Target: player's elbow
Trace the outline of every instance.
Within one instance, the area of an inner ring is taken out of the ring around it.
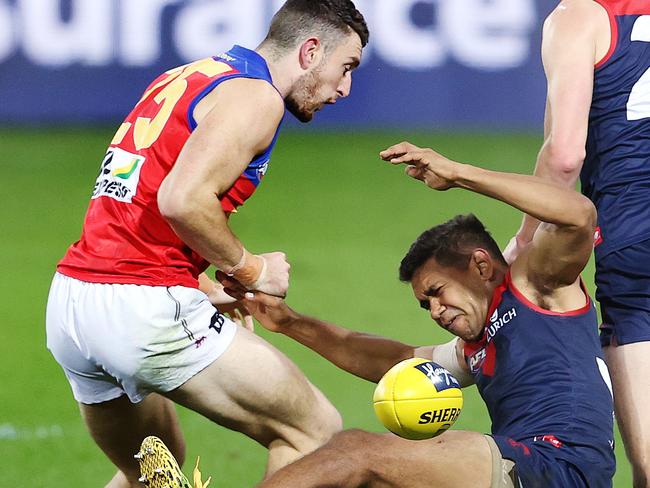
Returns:
[[[195,203],[187,191],[180,191],[164,180],[158,191],[157,200],[158,208],[162,216],[170,223],[177,223],[182,222],[189,218],[195,211]]]
[[[574,144],[564,141],[559,141],[552,139],[547,142],[546,147],[549,162],[555,173],[570,178],[577,176],[581,169],[586,155],[586,150],[584,145]]]
[[[595,207],[591,200],[577,192],[575,194],[576,198],[576,202],[573,206],[574,226],[583,229],[587,232],[592,233],[597,224],[597,212]]]

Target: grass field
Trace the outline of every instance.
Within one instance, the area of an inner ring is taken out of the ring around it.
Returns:
[[[540,140],[528,135],[480,135],[361,133],[350,132],[322,134],[291,132],[281,136],[269,171],[257,195],[231,221],[236,232],[252,252],[284,250],[292,263],[292,283],[288,302],[297,309],[352,328],[378,333],[417,345],[449,339],[419,308],[406,285],[397,280],[397,267],[408,246],[421,231],[456,214],[472,211],[485,223],[502,246],[516,230],[520,219],[517,212],[495,201],[458,190],[436,193],[405,177],[400,170],[378,160],[378,151],[407,137],[415,143],[431,146],[451,157],[509,171],[530,172]],[[0,452],[2,456],[2,486],[62,488],[103,486],[115,471],[87,435],[61,370],[45,348],[44,310],[49,283],[57,260],[79,235],[82,218],[111,129],[70,128],[53,130],[0,129],[1,224],[0,255],[0,315],[2,319],[0,409]],[[213,474],[215,487],[250,487],[264,472],[265,450],[251,441],[181,409],[180,414],[188,445],[188,466],[200,453],[204,473]],[[373,385],[340,371],[300,345],[257,328],[259,333],[288,354],[340,409],[346,426],[382,431],[371,408]],[[489,432],[489,417],[474,387],[466,391],[466,405],[455,428]],[[629,468],[619,439],[617,448],[618,466],[615,487],[631,487]],[[592,266],[584,275],[593,293]]]

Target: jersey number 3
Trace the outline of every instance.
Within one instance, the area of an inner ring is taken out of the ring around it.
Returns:
[[[153,100],[160,108],[154,117],[138,117],[134,124],[128,122],[121,125],[110,145],[120,144],[133,125],[133,140],[136,150],[148,149],[158,139],[171,115],[174,107],[186,91],[188,84],[186,78],[195,73],[200,73],[209,77],[213,77],[232,69],[229,65],[210,58],[208,58],[170,70],[162,80],[149,88],[144,94],[138,103],[145,101],[159,88],[164,87],[154,96]]]
[[[627,120],[638,120],[650,117],[650,67],[645,72],[632,88],[627,104]],[[650,42],[650,15],[642,15],[636,20],[632,30],[631,41]]]

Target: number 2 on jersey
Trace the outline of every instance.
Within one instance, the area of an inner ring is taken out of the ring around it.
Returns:
[[[645,72],[632,88],[627,104],[627,120],[638,120],[650,117],[650,67]],[[631,41],[650,42],[650,15],[642,15],[636,20],[632,30]]]

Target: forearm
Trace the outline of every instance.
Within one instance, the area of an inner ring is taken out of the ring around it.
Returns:
[[[571,189],[575,188],[583,161],[578,156],[568,161],[562,161],[554,151],[550,139],[547,139],[543,145],[539,153],[534,173],[535,176],[554,182],[561,186]],[[539,219],[535,218],[528,214],[524,214],[521,225],[516,237],[519,244],[524,245],[531,241],[540,223]]]
[[[313,350],[340,368],[354,375],[373,382],[378,382],[385,372],[400,361],[414,356],[414,347],[389,339],[369,334],[349,330],[327,322],[295,313],[288,324],[283,325],[281,332]]]
[[[172,211],[167,211],[164,215],[171,227],[181,240],[210,263],[227,272],[241,260],[243,251],[243,245],[232,232],[229,228],[225,214],[222,209],[219,201],[215,196],[213,201],[202,204],[196,202],[191,205],[183,206],[182,204]]]
[[[535,219],[560,226],[568,226],[583,225],[585,221],[585,214],[589,213],[586,199],[579,193],[565,186],[561,186],[550,180],[534,176],[523,175],[491,171],[468,165],[458,165],[454,181],[455,185],[502,201],[520,210]]]

